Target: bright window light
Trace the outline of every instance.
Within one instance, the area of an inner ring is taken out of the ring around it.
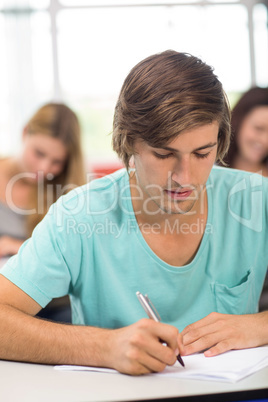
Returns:
[[[242,92],[250,87],[250,67],[247,18],[247,11],[243,5],[209,6],[205,7],[193,6],[136,7],[77,9],[67,10],[59,12],[57,22],[59,54],[59,75],[63,96],[77,110],[83,122],[85,149],[90,159],[112,156],[110,133],[112,129],[113,108],[124,79],[132,67],[142,59],[152,54],[169,49],[191,53],[214,67],[227,92]],[[228,29],[225,28],[228,19]]]
[[[59,0],[61,4],[68,6],[107,6],[122,5],[126,6],[131,5],[144,5],[144,4],[148,5],[167,4],[190,3],[194,3],[198,1],[199,0]]]
[[[169,49],[190,53],[200,58],[213,67],[228,94],[231,104],[252,85],[251,65],[255,65],[257,85],[268,86],[268,60],[267,7],[257,0],[58,0],[0,0],[0,51],[2,56],[0,66],[0,107],[2,112],[0,118],[0,155],[13,154],[20,146],[20,135],[24,124],[34,111],[44,103],[51,100],[65,102],[76,111],[82,124],[84,151],[90,161],[116,159],[111,149],[111,136],[114,107],[124,79],[132,67],[141,60],[149,55]],[[254,52],[250,54],[249,42],[250,34],[254,36],[253,47]],[[249,32],[251,18],[253,18],[253,32]]]
[[[254,7],[253,15],[254,23],[254,37],[255,47],[256,69],[256,85],[263,87],[268,87],[268,12],[266,7],[262,4],[259,4]]]
[[[48,7],[50,3],[50,0],[0,0],[0,9],[4,9],[4,8],[8,9],[12,9],[12,8],[16,9],[28,8],[37,9],[43,9]]]
[[[0,70],[0,81],[1,85],[0,98],[0,107],[2,111],[0,118],[0,154],[3,155],[16,152],[20,147],[20,139],[23,126],[32,113],[42,104],[53,98],[53,78],[51,37],[50,28],[50,19],[48,13],[39,11],[34,13],[24,14],[19,17],[11,13],[7,15],[0,14],[0,53],[5,57],[1,57]]]

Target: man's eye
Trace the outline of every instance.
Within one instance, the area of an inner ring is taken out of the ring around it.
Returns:
[[[154,152],[153,152],[156,157],[160,159],[165,159],[170,157],[174,154],[170,153],[166,154],[161,154]]]
[[[203,159],[208,157],[210,153],[211,152],[209,152],[205,154],[195,153],[195,156],[200,159]]]
[[[44,157],[44,155],[41,151],[37,150],[35,152],[37,156],[41,158],[42,157]]]
[[[265,127],[259,126],[255,126],[255,130],[259,132],[261,132],[265,130]]]

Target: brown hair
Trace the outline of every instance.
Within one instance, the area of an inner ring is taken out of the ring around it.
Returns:
[[[113,147],[128,169],[130,159],[134,152],[134,144],[139,138],[154,147],[161,147],[171,141],[182,132],[203,125],[208,124],[216,120],[219,124],[218,145],[217,159],[221,161],[228,149],[230,138],[230,111],[228,101],[221,84],[212,68],[197,58],[189,54],[170,50],[150,56],[139,63],[130,71],[123,84],[115,110],[113,126]]]
[[[253,87],[244,94],[239,100],[233,109],[232,114],[231,123],[232,133],[230,146],[228,152],[225,157],[224,161],[228,166],[232,167],[234,159],[238,152],[237,141],[237,137],[239,133],[240,128],[245,118],[251,111],[257,107],[262,106],[268,106],[268,88]],[[263,162],[264,163],[268,163],[268,154]]]
[[[43,134],[61,140],[67,150],[67,159],[63,171],[57,176],[48,182],[41,183],[44,187],[44,198],[41,202],[41,209],[40,206],[40,200],[38,200],[38,185],[34,186],[31,201],[31,208],[35,209],[36,213],[28,216],[28,231],[30,235],[35,226],[39,223],[46,213],[49,207],[59,196],[75,187],[85,183],[85,176],[84,165],[81,147],[81,136],[79,122],[77,116],[70,108],[63,104],[59,103],[48,103],[39,109],[30,119],[26,125],[26,131],[28,135]]]

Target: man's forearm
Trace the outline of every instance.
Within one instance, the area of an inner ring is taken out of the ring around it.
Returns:
[[[43,320],[30,316],[7,305],[0,305],[0,358],[8,360],[23,361],[38,363],[53,364],[73,364],[82,365],[105,366],[109,365],[107,358],[108,352],[106,349],[107,341],[111,330],[101,329],[90,327],[61,324]]]
[[[121,372],[129,374],[141,374],[163,370],[168,365],[173,365],[179,352],[183,350],[180,335],[175,327],[148,319],[142,319],[135,323],[123,328],[111,330],[85,326],[79,326],[55,323],[39,319],[26,314],[13,307],[0,303],[0,359],[49,364],[70,364],[109,367],[114,368]],[[163,341],[168,346],[163,346]]]

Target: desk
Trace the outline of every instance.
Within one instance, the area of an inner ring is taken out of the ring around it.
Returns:
[[[235,384],[188,380],[150,376],[133,377],[120,374],[114,374],[87,372],[74,372],[58,371],[54,370],[53,366],[3,361],[0,360],[0,377],[1,381],[0,392],[0,400],[7,402],[59,402],[104,401],[129,401],[150,399],[180,397],[192,395],[208,394],[239,391],[243,390],[262,389],[267,388],[264,395],[268,396],[268,367],[241,381]],[[215,401],[217,402],[221,400],[216,397]]]
[[[0,400],[7,402],[49,402],[122,401],[127,401],[172,398],[189,396],[204,395],[249,390],[266,390],[264,395],[268,397],[268,367],[235,384],[217,382],[197,381],[172,378],[164,378],[152,376],[131,377],[126,375],[88,372],[76,372],[56,371],[52,366],[4,361],[0,361]],[[0,268],[6,260],[0,258]],[[219,398],[215,397],[214,402],[220,402]],[[205,401],[200,397],[200,401]]]

